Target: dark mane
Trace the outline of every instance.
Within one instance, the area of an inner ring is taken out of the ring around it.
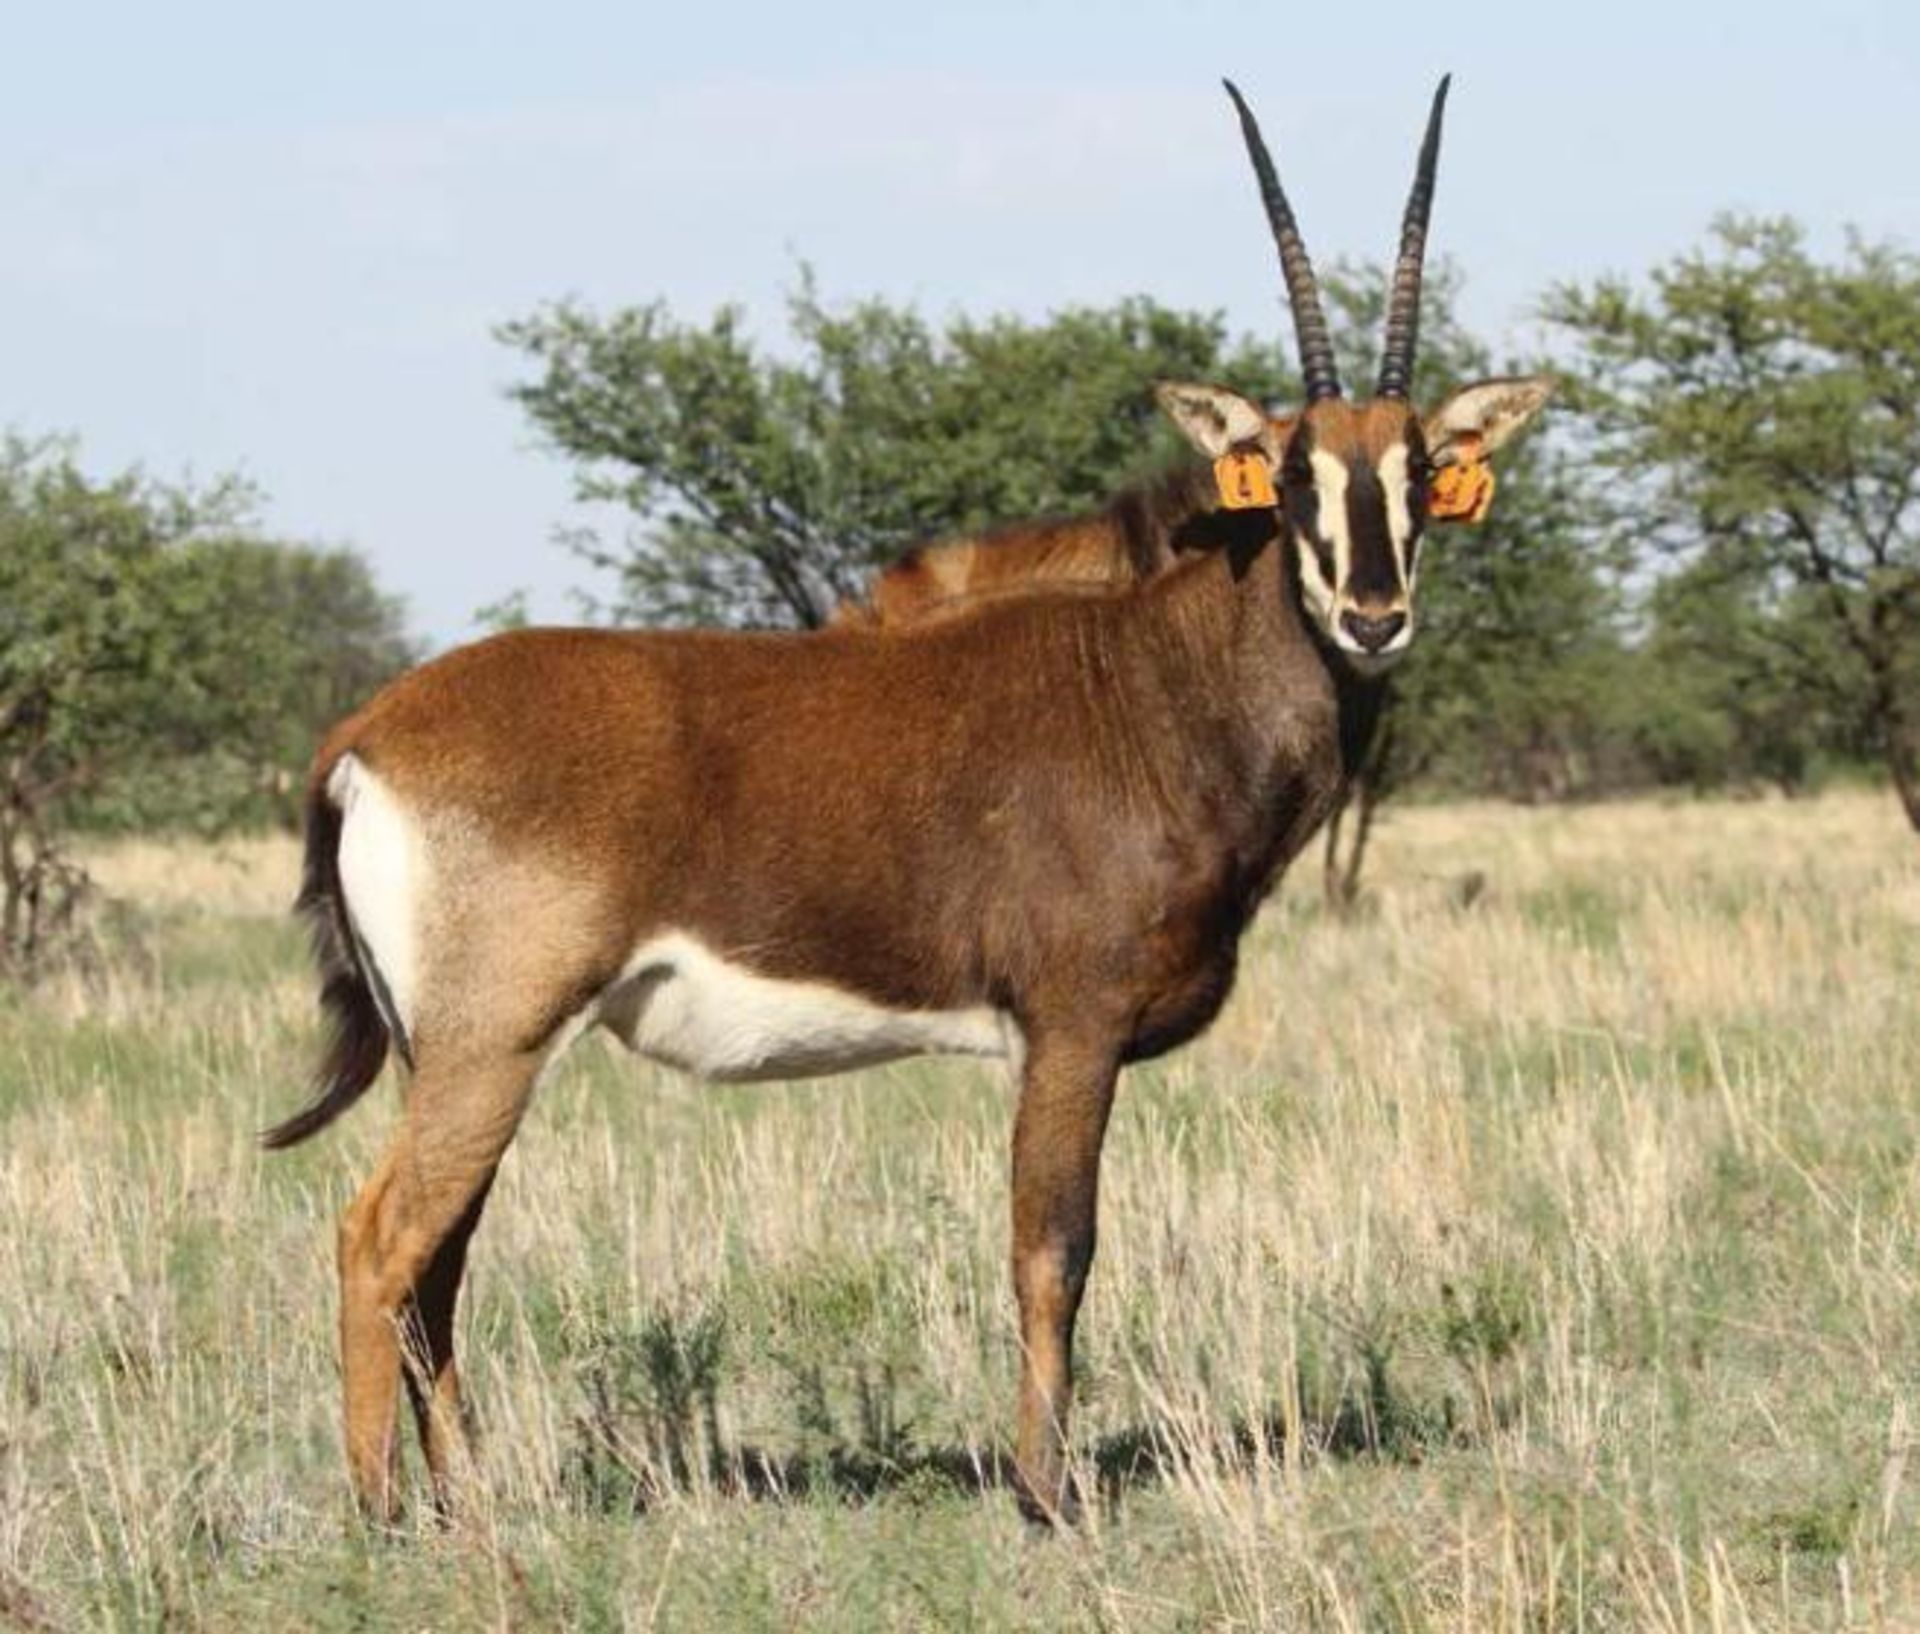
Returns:
[[[1273,536],[1274,512],[1222,510],[1211,469],[1190,461],[1123,488],[1098,509],[1077,515],[1055,516],[932,540],[910,550],[873,580],[866,598],[845,604],[835,615],[835,624],[895,626],[929,616],[943,616],[962,601],[1072,586],[1118,586],[1152,579],[1189,555],[1225,549],[1240,557]]]
[[[1025,543],[1037,535],[1063,535],[1104,523],[1116,529],[1124,547],[1125,560],[1137,577],[1147,577],[1166,565],[1174,554],[1212,547],[1198,527],[1216,507],[1215,486],[1208,466],[1189,460],[1124,485],[1095,510],[1079,513],[1056,513],[978,531],[941,536],[914,547],[901,557],[901,564],[922,562],[930,552],[965,544],[991,552]]]

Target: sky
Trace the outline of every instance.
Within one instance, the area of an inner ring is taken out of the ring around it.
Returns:
[[[102,475],[134,464],[168,480],[240,471],[263,491],[262,522],[279,536],[358,547],[435,645],[472,635],[476,609],[524,588],[537,615],[562,618],[590,571],[552,538],[580,519],[566,463],[540,445],[506,390],[527,368],[494,328],[566,296],[606,309],[663,298],[686,320],[740,302],[769,344],[781,344],[784,295],[805,260],[830,301],[877,294],[940,315],[1047,311],[1142,293],[1263,333],[1285,324],[1274,257],[1219,76],[1232,75],[1256,108],[1316,260],[1388,256],[1433,82],[1454,71],[1432,244],[1464,274],[1463,317],[1498,346],[1525,350],[1542,337],[1532,306],[1554,282],[1644,271],[1696,245],[1724,209],[1798,216],[1822,252],[1838,252],[1850,227],[1920,248],[1920,6],[1829,1],[1823,8],[1614,0],[1606,9],[1488,0],[1450,16],[1432,4],[975,4],[933,9],[820,0],[809,6],[331,2],[317,8],[180,0],[163,6],[13,1],[0,83],[0,429],[77,436],[85,466]]]

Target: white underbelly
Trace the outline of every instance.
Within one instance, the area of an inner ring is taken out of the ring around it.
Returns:
[[[827,984],[769,978],[723,959],[692,938],[678,933],[656,938],[637,951],[600,1003],[599,1020],[637,1052],[714,1081],[745,1081],[825,1075],[930,1052],[1007,1058],[1017,1052],[1017,1032],[1009,1017],[989,1007],[946,1011],[889,1009]]]

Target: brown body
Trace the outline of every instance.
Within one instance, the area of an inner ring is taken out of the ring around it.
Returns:
[[[303,901],[315,924],[333,1039],[316,1100],[265,1137],[285,1146],[322,1128],[373,1082],[392,1042],[413,1069],[402,1126],[341,1225],[342,1350],[349,1466],[363,1503],[393,1512],[396,1396],[407,1382],[437,1489],[445,1494],[462,1447],[452,1322],[468,1241],[540,1073],[585,1027],[602,1024],[642,1051],[716,1077],[796,1076],[934,1049],[1009,1056],[1022,1074],[1012,1160],[1012,1257],[1023,1350],[1016,1464],[1030,1509],[1051,1517],[1068,1506],[1065,1454],[1072,1332],[1094,1245],[1098,1160],[1119,1067],[1192,1038],[1220,1009],[1249,916],[1333,805],[1377,695],[1370,680],[1409,644],[1417,550],[1426,515],[1456,515],[1434,473],[1498,448],[1545,400],[1545,382],[1493,381],[1464,389],[1423,419],[1406,399],[1444,83],[1435,100],[1403,232],[1377,398],[1344,402],[1305,252],[1249,110],[1239,107],[1300,328],[1306,408],[1287,421],[1223,388],[1162,383],[1159,400],[1210,462],[1254,476],[1255,507],[1222,512],[1208,467],[1120,499],[1100,516],[934,547],[881,584],[872,616],[813,636],[526,631],[456,651],[396,682],[330,736],[313,771]]]
[[[319,1099],[267,1137],[278,1146],[312,1134],[366,1089],[393,1039],[414,1070],[402,1128],[343,1222],[340,1251],[347,1442],[357,1492],[376,1514],[393,1512],[394,1400],[408,1383],[437,1488],[445,1493],[462,1446],[452,1319],[469,1236],[540,1073],[582,1029],[600,1023],[660,1058],[708,1071],[697,1048],[649,1049],[649,1014],[678,975],[643,950],[689,942],[735,977],[884,1018],[984,1017],[1005,1028],[1005,1050],[983,1045],[977,1018],[941,1047],[1010,1055],[1023,1074],[1012,1166],[1012,1249],[1024,1351],[1016,1467],[1032,1513],[1063,1511],[1072,1329],[1093,1250],[1099,1153],[1119,1067],[1192,1038],[1228,995],[1241,933],[1262,898],[1330,811],[1368,727],[1378,691],[1302,590],[1314,563],[1338,563],[1341,603],[1364,609],[1366,518],[1350,505],[1337,523],[1311,519],[1315,475],[1274,510],[1211,511],[1185,475],[1056,536],[1105,552],[1150,537],[1172,562],[1113,586],[1022,584],[902,624],[789,635],[532,631],[460,649],[396,682],[330,736],[314,768],[305,899],[320,929],[326,1001],[339,1026]],[[1422,426],[1405,405],[1329,402],[1303,414],[1293,442],[1357,474],[1390,430],[1398,448],[1422,446]],[[764,1058],[726,1057],[717,1076],[798,1076],[913,1052],[913,1039],[849,1057],[838,1012]],[[346,880],[356,804],[374,798],[416,856],[401,892]],[[413,957],[383,961],[368,926],[403,898]],[[1406,583],[1411,545],[1384,530],[1371,546]],[[1470,390],[1498,407],[1511,393],[1499,383]]]
[[[1337,787],[1336,684],[1277,587],[1272,556],[1247,570],[1275,593],[1265,597],[1216,554],[1138,592],[1057,600],[1030,596],[898,636],[527,631],[462,648],[396,684],[330,736],[317,774],[349,751],[382,776],[408,809],[463,829],[477,870],[473,900],[449,880],[451,921],[428,929],[434,960],[468,961],[508,895],[528,898],[501,929],[522,963],[543,903],[565,901],[567,922],[538,978],[557,1000],[520,1016],[520,1041],[535,1048],[577,1008],[571,995],[603,989],[638,943],[668,928],[690,931],[772,977],[828,981],[893,1008],[1007,1007],[1020,1019],[1110,1005],[1130,1019],[1113,1040],[1123,1058],[1168,1047],[1206,1022],[1180,996],[1198,973],[1216,1002],[1231,966],[1232,942],[1216,934],[1222,912],[1237,925]],[[434,1043],[430,1008],[409,1032],[416,1053]],[[1106,978],[1097,994],[1082,967],[1091,955]],[[511,857],[511,879],[484,858]]]
[[[1012,1167],[1014,1260],[1025,1350],[1018,1460],[1025,1490],[1043,1513],[1062,1506],[1070,1334],[1092,1249],[1098,1153],[1118,1067],[1185,1041],[1210,1021],[1231,986],[1239,933],[1280,870],[1321,821],[1339,784],[1340,681],[1302,621],[1282,551],[1253,536],[1125,591],[991,604],[905,632],[846,630],[807,636],[523,632],[462,649],[403,678],[332,734],[315,768],[308,893],[330,935],[341,1038],[328,1095],[278,1134],[299,1139],[348,1103],[378,1068],[380,970],[371,963],[338,871],[337,769],[349,758],[403,809],[427,856],[407,1014],[389,1019],[415,1066],[401,1131],[342,1226],[343,1339],[349,1450],[358,1491],[377,1512],[392,1510],[393,1399],[408,1376],[435,1478],[450,1477],[459,1434],[451,1317],[468,1235],[540,1070],[584,1024],[631,1020],[633,951],[666,933],[684,934],[757,976],[830,987],[893,1013],[990,1009],[1016,1027],[1025,1061]]]

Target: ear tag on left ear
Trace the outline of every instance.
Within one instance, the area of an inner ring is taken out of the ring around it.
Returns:
[[[1453,461],[1435,472],[1429,487],[1428,516],[1435,521],[1478,523],[1488,514],[1496,486],[1494,473],[1481,450],[1481,440],[1476,437],[1461,437]]]
[[[1231,451],[1214,461],[1214,469],[1221,505],[1228,510],[1267,508],[1277,505],[1277,496],[1266,461],[1257,453],[1243,449]]]

